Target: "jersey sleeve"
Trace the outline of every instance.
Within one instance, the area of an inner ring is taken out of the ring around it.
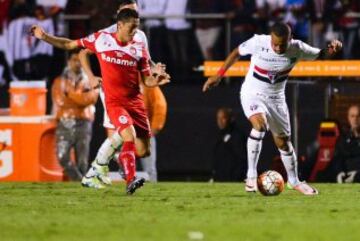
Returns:
[[[92,51],[92,52],[96,52],[95,43],[97,36],[98,38],[99,33],[94,33],[84,38],[79,39],[78,38],[77,43],[79,47],[88,49]]]
[[[150,76],[151,72],[149,61],[150,60],[148,50],[145,46],[144,44],[143,46],[142,53],[142,57],[140,58],[139,65],[139,69],[142,75],[146,76]]]
[[[256,41],[257,37],[257,35],[254,35],[253,37],[244,42],[239,45],[238,50],[238,51],[241,56],[250,55],[254,54],[255,50]]]
[[[148,52],[149,59],[151,59],[149,48],[148,41],[146,36],[144,32],[139,30],[138,29],[140,37],[142,42],[144,43],[145,47]]]
[[[299,40],[298,39],[299,53],[299,57],[300,59],[313,60],[315,59],[319,56],[320,50],[321,49],[313,47]]]
[[[100,32],[115,33],[117,30],[117,24],[114,24],[112,25],[100,30],[99,32]]]

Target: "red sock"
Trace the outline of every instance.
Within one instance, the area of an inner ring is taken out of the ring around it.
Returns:
[[[131,182],[133,179],[135,175],[136,168],[135,149],[135,143],[133,142],[124,142],[119,157],[118,162],[119,160],[119,164],[122,164],[126,178],[126,180],[127,184]]]

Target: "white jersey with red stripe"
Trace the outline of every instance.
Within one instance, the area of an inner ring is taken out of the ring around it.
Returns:
[[[300,59],[305,59],[312,60],[318,57],[320,49],[312,47],[305,43],[299,40],[290,40],[288,48],[284,54],[277,54],[271,47],[271,35],[254,35],[253,37],[239,45],[238,49],[240,55],[252,55],[251,60],[250,67],[242,87],[242,92],[257,92],[266,95],[279,95],[284,96],[284,92],[289,72]]]

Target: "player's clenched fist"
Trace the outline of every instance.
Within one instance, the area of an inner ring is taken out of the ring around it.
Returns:
[[[157,81],[157,85],[162,85],[166,84],[170,82],[170,75],[165,72],[166,68],[164,64],[160,63],[158,63],[152,68],[153,76],[156,80]]]
[[[338,40],[332,40],[330,44],[328,45],[328,49],[329,48],[331,52],[335,53],[339,52],[342,48],[342,42],[341,42]]]
[[[44,39],[45,36],[45,32],[42,27],[41,27],[37,25],[33,25],[30,29],[30,34],[35,37],[39,39]]]

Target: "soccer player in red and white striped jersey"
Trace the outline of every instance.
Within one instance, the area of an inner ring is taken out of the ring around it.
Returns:
[[[151,134],[148,119],[146,114],[142,95],[140,91],[139,82],[141,80],[145,86],[151,87],[165,84],[169,82],[167,76],[162,67],[158,66],[152,71],[149,65],[149,55],[144,43],[132,40],[140,23],[138,12],[132,9],[122,9],[117,16],[117,24],[118,28],[116,33],[98,32],[82,39],[74,40],[52,36],[47,34],[38,26],[33,26],[31,31],[34,36],[57,47],[69,50],[79,48],[86,48],[95,53],[99,61],[102,75],[105,98],[105,104],[112,124],[115,125],[117,131],[120,135],[123,143],[119,159],[125,170],[127,186],[126,193],[131,194],[144,184],[144,178],[135,178],[135,140],[140,148],[138,155],[145,154],[150,152],[149,139]]]

